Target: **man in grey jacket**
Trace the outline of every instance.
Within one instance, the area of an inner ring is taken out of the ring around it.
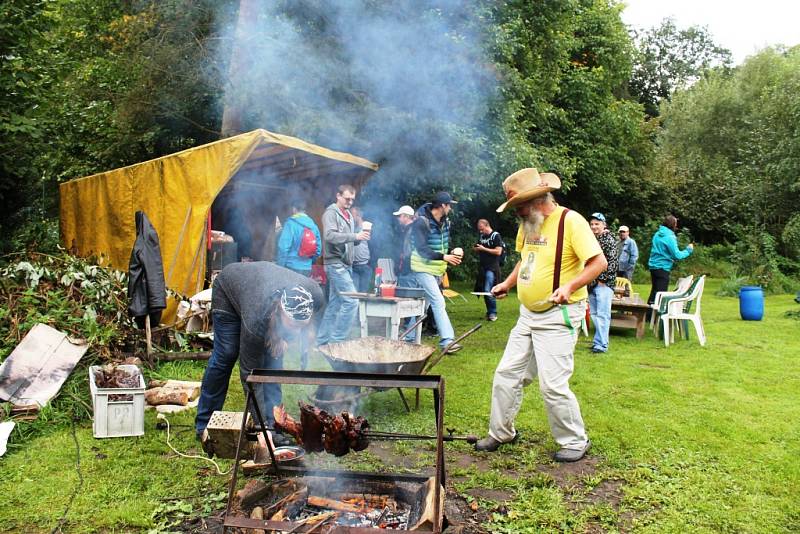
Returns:
[[[623,225],[619,227],[618,234],[619,238],[617,242],[618,262],[617,275],[632,281],[634,271],[639,254],[637,245],[634,239],[630,237],[628,226]]]
[[[355,188],[348,184],[341,184],[337,191],[336,202],[327,207],[322,217],[324,249],[323,262],[329,285],[329,300],[318,333],[317,340],[320,345],[343,341],[347,338],[357,313],[358,300],[341,294],[355,291],[352,269],[354,244],[358,241],[368,241],[371,233],[363,230],[356,234],[354,218],[350,210],[356,196]]]

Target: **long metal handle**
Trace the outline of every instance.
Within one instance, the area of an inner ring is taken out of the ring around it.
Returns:
[[[460,341],[464,339],[476,331],[483,327],[483,323],[478,323],[470,329],[460,336],[456,338],[450,343],[448,345],[441,349],[440,353],[432,359],[424,369],[423,373],[427,373],[436,365],[440,362],[442,358],[446,355],[448,350],[454,345]]]
[[[368,439],[377,441],[406,440],[433,440],[437,439],[437,436],[431,435],[420,435],[396,433],[368,432],[365,434]],[[468,443],[474,444],[478,441],[478,437],[473,435],[465,436],[461,436],[443,435],[443,441],[465,441]]]
[[[398,340],[402,340],[420,324],[426,319],[427,315],[427,313],[423,313],[417,321],[411,326],[398,336]]]

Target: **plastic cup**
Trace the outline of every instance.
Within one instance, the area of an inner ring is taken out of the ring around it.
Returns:
[[[371,232],[372,227],[372,223],[368,221],[364,221],[362,224],[362,230],[367,232]]]
[[[458,247],[452,250],[452,254],[453,254],[459,257],[459,258],[463,257],[464,253],[462,248]]]

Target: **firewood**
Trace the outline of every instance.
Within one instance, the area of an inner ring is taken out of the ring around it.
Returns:
[[[263,508],[257,505],[252,511],[249,518],[254,519],[263,520],[264,518]],[[266,534],[266,530],[262,529],[247,529],[248,534]]]
[[[165,380],[151,379],[147,385],[147,389],[150,389],[158,387],[163,387],[167,382],[167,380]]]
[[[305,487],[291,494],[272,505],[265,510],[265,516],[269,512],[277,510],[270,519],[274,521],[280,521],[292,516],[299,512],[306,504],[308,490]]]
[[[243,488],[237,492],[237,496],[241,504],[241,507],[246,507],[256,502],[269,493],[270,487],[264,482],[258,479],[254,479],[247,482]]]
[[[308,496],[308,504],[311,505],[322,508],[345,512],[360,512],[364,510],[361,507],[351,504],[322,497],[314,496]]]
[[[180,390],[176,390],[159,387],[157,388],[153,388],[145,391],[145,400],[150,405],[163,405],[168,404],[185,406],[189,403],[187,392]]]
[[[189,398],[189,401],[194,401],[200,396],[201,382],[197,381],[193,381],[173,380],[171,379],[166,381],[163,387],[170,389],[178,389],[186,392]]]

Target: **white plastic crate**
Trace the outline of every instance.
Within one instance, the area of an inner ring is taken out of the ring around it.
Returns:
[[[99,388],[95,381],[95,372],[102,368],[98,366],[89,366],[90,387],[94,415],[93,420],[93,434],[95,438],[134,436],[144,435],[144,425],[145,385],[143,376],[139,368],[134,365],[119,365],[118,367],[130,373],[136,373],[139,377],[139,387],[133,388]],[[111,395],[131,395],[131,400],[122,401],[110,400]]]

